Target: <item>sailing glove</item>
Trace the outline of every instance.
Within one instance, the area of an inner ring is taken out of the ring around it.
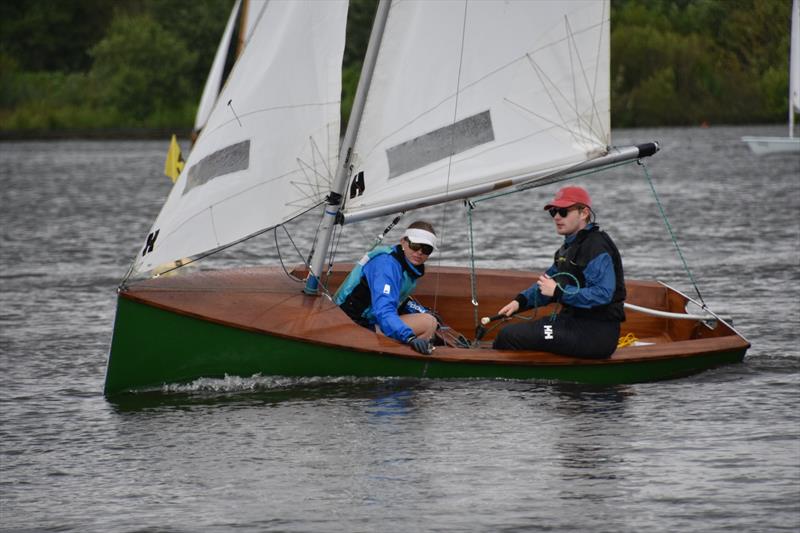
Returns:
[[[426,355],[431,355],[433,350],[429,341],[415,336],[411,336],[407,341],[407,344],[411,346],[411,348],[420,353]]]

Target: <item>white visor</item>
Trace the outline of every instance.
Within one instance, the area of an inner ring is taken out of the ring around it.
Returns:
[[[416,228],[410,228],[405,231],[403,236],[413,243],[423,244],[427,244],[436,249],[436,244],[437,240],[435,235],[428,231]]]

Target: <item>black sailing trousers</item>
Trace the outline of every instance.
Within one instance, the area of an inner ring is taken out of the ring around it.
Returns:
[[[547,316],[534,321],[512,324],[502,329],[494,340],[493,348],[507,350],[526,350],[541,351],[583,358],[601,359],[610,357],[616,349],[620,331],[620,323],[616,321],[609,321],[578,318],[568,315],[560,314],[553,317]]]

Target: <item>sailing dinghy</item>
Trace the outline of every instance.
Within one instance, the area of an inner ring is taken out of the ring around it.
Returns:
[[[800,153],[800,137],[794,137],[795,114],[800,112],[800,2],[793,0],[791,18],[789,77],[788,133],[787,137],[746,136],[741,138],[756,155],[766,155],[778,153]]]
[[[458,200],[470,203],[496,191],[513,191],[555,183],[583,171],[647,157],[658,151],[654,143],[610,149],[609,78],[609,3],[595,1],[380,1],[345,139],[339,143],[339,107],[347,2],[252,2],[250,8],[254,23],[243,49],[187,161],[120,289],[105,384],[106,396],[210,377],[266,375],[285,376],[359,376],[541,379],[610,384],[671,379],[742,360],[750,344],[727,323],[698,303],[694,313],[686,312],[694,300],[656,281],[627,281],[627,318],[622,333],[639,339],[604,360],[588,360],[539,352],[492,350],[494,330],[477,320],[478,313],[492,314],[509,300],[508,287],[524,288],[536,280],[537,273],[458,267],[430,267],[414,293],[417,301],[436,310],[449,333],[430,357],[355,324],[330,299],[352,266],[326,263],[334,232],[352,223]],[[289,277],[281,267],[249,267],[182,274],[184,265],[287,223],[317,209],[322,217],[309,262],[294,269]]]

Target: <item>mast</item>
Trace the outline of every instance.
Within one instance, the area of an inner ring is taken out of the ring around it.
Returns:
[[[800,2],[793,0],[792,7],[792,16],[790,40],[790,57],[789,80],[789,103],[788,107],[789,123],[789,137],[794,138],[794,116],[795,112],[800,112]]]
[[[248,26],[249,6],[249,0],[242,0],[239,24],[239,31],[237,39],[237,46],[236,55],[237,59],[241,55],[244,45]]]
[[[374,22],[355,96],[345,135],[340,150],[339,165],[323,210],[319,241],[314,249],[310,263],[310,269],[304,290],[305,294],[316,295],[319,290],[319,284],[335,224],[341,208],[342,195],[347,184],[351,155],[372,77],[389,11],[391,0],[380,0],[376,13]]]

